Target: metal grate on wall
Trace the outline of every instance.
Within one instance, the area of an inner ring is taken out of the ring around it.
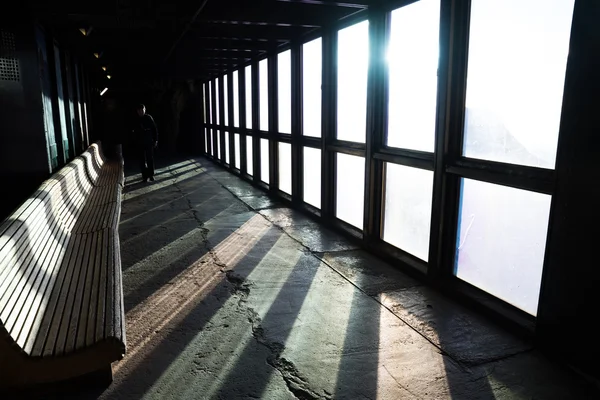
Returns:
[[[0,81],[11,81],[16,82],[20,81],[19,61],[16,55],[15,34],[4,30],[0,30]]]

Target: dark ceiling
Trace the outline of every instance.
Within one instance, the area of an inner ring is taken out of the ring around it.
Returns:
[[[380,0],[180,0],[145,0],[87,1],[69,2],[34,0],[33,9],[40,21],[55,32],[58,37],[72,37],[78,35],[76,39],[88,51],[102,53],[97,66],[107,66],[115,83],[143,76],[167,76],[186,79],[206,79],[263,54],[268,50],[302,36],[318,28],[332,24],[367,8]],[[79,28],[90,29],[91,33],[86,36],[79,32]]]

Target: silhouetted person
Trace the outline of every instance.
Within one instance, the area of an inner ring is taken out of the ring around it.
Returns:
[[[154,157],[153,153],[154,149],[158,144],[158,132],[153,118],[148,114],[146,114],[146,109],[144,104],[139,104],[136,109],[138,116],[133,129],[134,136],[133,141],[140,158],[140,165],[143,181],[147,183],[148,179],[154,182]]]

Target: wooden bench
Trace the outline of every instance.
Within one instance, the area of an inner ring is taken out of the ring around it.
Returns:
[[[122,162],[110,162],[105,159],[99,145],[94,143],[89,149],[43,183],[29,199],[0,225],[0,387],[12,387],[61,380],[99,371],[109,371],[111,363],[122,358],[126,349],[118,228],[121,206],[121,193],[124,180]]]

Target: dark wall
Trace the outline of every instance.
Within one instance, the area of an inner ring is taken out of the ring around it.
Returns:
[[[598,335],[595,329],[600,307],[600,214],[600,78],[600,30],[598,26],[600,19],[600,2],[576,2],[568,68],[578,72],[569,74],[565,86],[561,135],[557,160],[557,184],[551,212],[553,221],[549,235],[545,272],[538,316],[538,338],[551,354],[557,354],[579,369],[600,379],[600,351],[592,339]]]
[[[33,21],[5,21],[0,23],[1,34],[15,38],[15,50],[11,57],[11,50],[3,47],[1,57],[13,58],[19,72],[18,79],[0,79],[0,177],[3,187],[0,206],[0,219],[2,219],[36,189],[39,184],[50,174],[51,169],[44,128],[40,75]]]

